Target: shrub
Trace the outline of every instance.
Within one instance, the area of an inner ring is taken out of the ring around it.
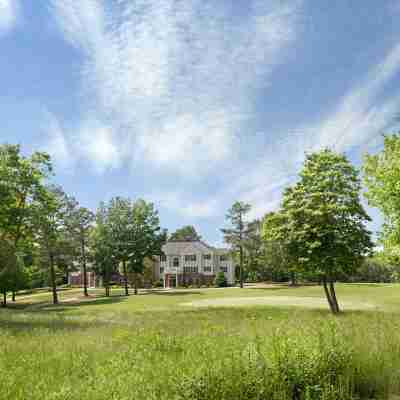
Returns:
[[[163,288],[164,286],[163,281],[161,280],[154,282],[153,285],[154,288]]]
[[[222,272],[218,272],[215,279],[215,286],[218,287],[228,287],[227,280],[224,273]]]

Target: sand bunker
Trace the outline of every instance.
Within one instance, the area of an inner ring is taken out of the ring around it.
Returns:
[[[290,306],[319,309],[328,309],[328,305],[327,300],[323,298],[307,297],[283,296],[267,296],[265,297],[244,297],[222,298],[201,300],[180,304],[184,306],[197,307],[203,308],[204,307],[232,307],[263,306],[277,306],[279,307]],[[373,310],[379,308],[375,305],[363,302],[347,301],[339,301],[340,307],[344,310]]]

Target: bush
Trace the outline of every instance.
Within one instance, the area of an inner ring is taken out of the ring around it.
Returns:
[[[222,272],[218,272],[215,279],[215,286],[218,287],[227,287],[228,285],[227,280],[224,273]]]
[[[163,288],[164,286],[163,282],[162,280],[158,280],[160,281],[153,282],[153,288]]]

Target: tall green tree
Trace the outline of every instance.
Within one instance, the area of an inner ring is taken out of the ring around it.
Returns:
[[[75,198],[66,196],[65,201],[66,205],[65,222],[67,230],[70,235],[73,242],[79,250],[75,253],[79,254],[78,258],[83,276],[83,286],[84,296],[88,297],[87,267],[87,251],[90,232],[93,227],[95,217],[93,213],[88,209],[79,205]]]
[[[244,277],[243,273],[244,263],[244,250],[246,243],[249,239],[251,228],[248,221],[246,220],[246,216],[251,209],[251,205],[239,201],[234,203],[227,213],[226,218],[227,221],[230,225],[230,227],[221,229],[222,233],[223,233],[225,242],[229,244],[233,252],[238,254],[240,262],[239,271],[240,287],[243,288],[244,284]]]
[[[174,232],[170,236],[169,240],[182,241],[180,240],[187,241],[194,241],[201,240],[201,237],[197,232],[194,226],[188,225],[187,226],[183,226],[183,227],[178,229]]]
[[[15,256],[23,251],[24,241],[28,240],[32,238],[34,226],[33,218],[34,216],[33,210],[36,204],[41,201],[42,196],[45,191],[45,183],[52,173],[52,168],[49,155],[37,151],[28,157],[22,155],[19,145],[9,145],[0,145],[0,241],[7,239],[12,247]],[[14,287],[20,287],[19,282],[16,281]],[[10,275],[17,277],[20,275],[16,273]],[[13,290],[13,299],[15,299],[15,290]]]
[[[131,244],[129,256],[129,269],[134,275],[134,284],[135,294],[137,294],[137,275],[143,275],[145,264],[145,259],[161,254],[161,248],[166,240],[166,231],[161,231],[159,217],[157,211],[152,203],[148,203],[141,199],[140,199],[132,204],[131,237]]]
[[[283,198],[281,212],[286,223],[277,231],[280,238],[286,237],[286,246],[291,249],[290,254],[297,258],[299,268],[304,272],[319,277],[322,281],[326,297],[332,312],[337,314],[340,310],[334,286],[336,280],[343,275],[351,275],[370,252],[373,246],[370,237],[370,233],[366,228],[366,224],[370,219],[363,207],[360,200],[361,185],[357,170],[350,163],[345,156],[327,149],[322,151],[307,155],[299,180],[294,186],[285,191]]]
[[[107,218],[106,216],[107,231],[110,238],[110,243],[112,243],[112,254],[118,262],[122,264],[122,269],[124,280],[125,295],[129,296],[129,285],[127,264],[129,260],[129,256],[132,251],[132,246],[133,244],[132,237],[134,233],[134,228],[132,219],[132,208],[130,199],[126,199],[119,197],[111,199],[107,207]]]
[[[113,273],[117,272],[118,261],[113,251],[114,242],[107,224],[107,208],[104,203],[101,202],[95,216],[95,225],[90,234],[89,258],[90,257],[96,274],[100,276],[105,290],[106,297],[110,297],[110,284]]]
[[[50,186],[42,195],[40,200],[35,209],[35,239],[40,247],[40,251],[43,264],[48,268],[53,297],[53,304],[58,304],[57,283],[57,259],[60,257],[62,246],[61,246],[65,231],[65,223],[64,219],[65,213],[65,195],[61,188]]]
[[[260,279],[263,275],[264,264],[263,261],[263,246],[261,232],[262,234],[262,225],[261,220],[256,219],[248,224],[249,229],[249,233],[244,243],[244,263],[246,272],[248,276],[252,275],[255,279]]]
[[[364,183],[367,188],[365,195],[369,204],[380,209],[384,216],[385,222],[383,226],[383,231],[381,236],[381,240],[384,246],[386,256],[391,258],[393,262],[397,263],[400,259],[400,134],[384,135],[384,146],[382,151],[374,155],[366,154],[364,158],[363,170],[364,176]]]

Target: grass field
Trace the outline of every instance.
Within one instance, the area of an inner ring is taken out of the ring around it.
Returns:
[[[10,309],[0,311],[0,399],[11,399],[227,399],[322,399],[387,398],[400,393],[400,285],[347,284],[338,286],[337,292],[344,311],[339,317],[331,316],[325,303],[321,286],[291,288],[281,285],[218,289],[191,289],[171,291],[142,291],[139,296],[122,297],[122,291],[114,290],[112,298],[104,299],[102,290],[93,290],[88,300],[83,299],[78,288],[60,291],[61,305],[50,306],[51,293],[45,292],[20,296]]]

